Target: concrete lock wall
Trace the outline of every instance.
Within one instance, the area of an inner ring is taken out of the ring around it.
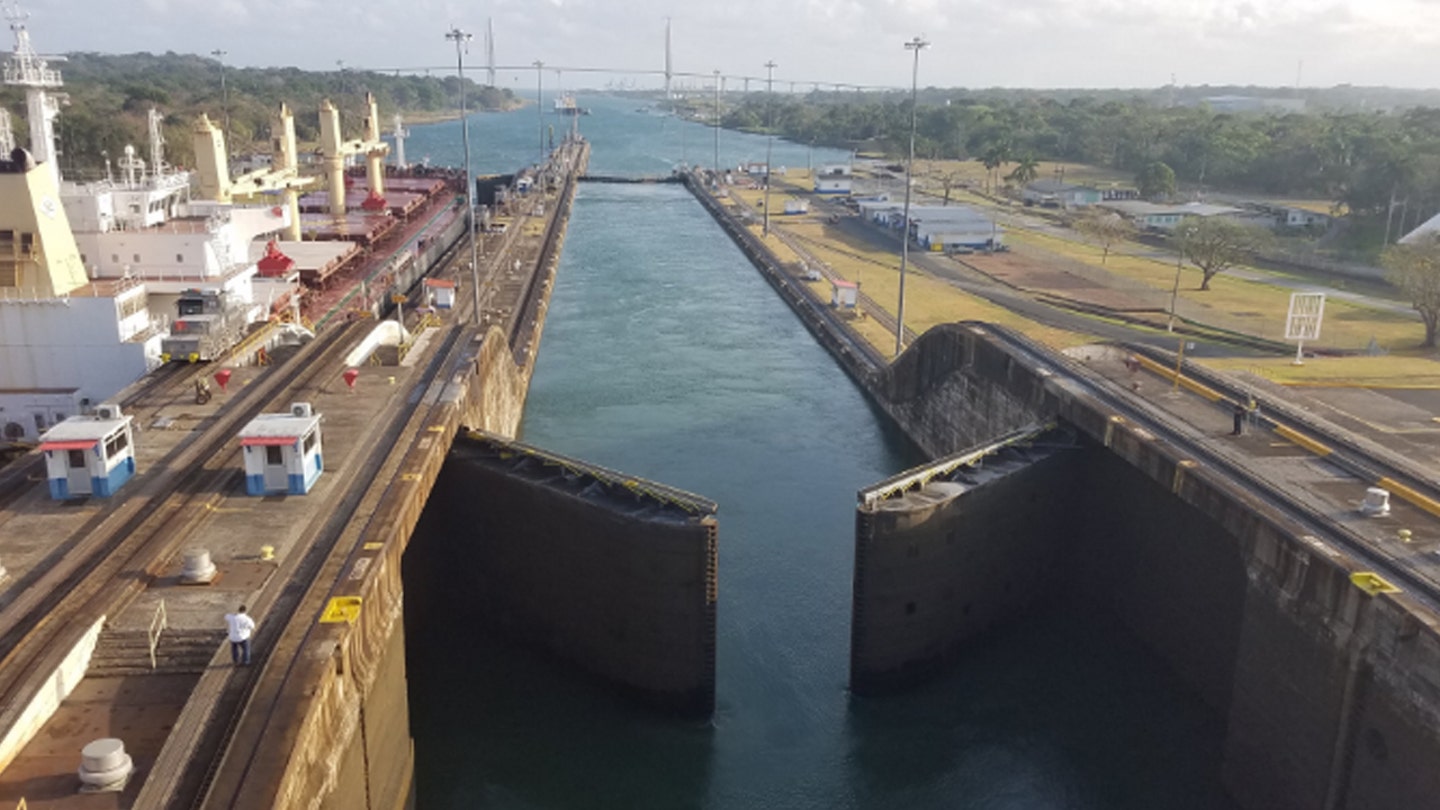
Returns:
[[[596,477],[570,461],[497,440],[475,441],[460,437],[431,497],[445,548],[412,549],[413,575],[424,577],[428,587],[455,589],[447,604],[464,606],[451,622],[489,626],[603,678],[646,703],[685,714],[706,715],[713,710],[717,539],[713,503],[688,511],[645,492],[665,492],[665,488],[617,475]]]
[[[958,483],[936,482],[857,512],[852,622],[851,688],[856,694],[871,695],[911,686],[937,673],[964,648],[964,643],[1041,598],[1058,573],[1078,504],[1072,500],[1076,451],[1063,450],[1026,461],[1004,475],[971,488]]]
[[[1176,449],[1112,414],[1104,404],[1006,356],[1005,348],[982,332],[958,325],[931,330],[893,368],[875,378],[875,397],[920,446],[937,453],[977,443],[988,433],[1056,417],[1098,446],[1070,479],[1082,488],[1088,506],[1074,514],[1069,536],[1080,543],[1069,563],[1084,598],[1101,601],[1228,719],[1222,779],[1244,807],[1259,809],[1440,807],[1440,785],[1431,764],[1440,758],[1440,632],[1428,611],[1406,603],[1403,594],[1368,595],[1350,582],[1357,565],[1239,487],[1205,467],[1186,466]],[[927,642],[936,649],[953,642],[944,636]]]

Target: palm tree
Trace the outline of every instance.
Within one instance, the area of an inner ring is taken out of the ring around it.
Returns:
[[[1018,160],[1016,168],[1006,178],[1019,186],[1023,186],[1035,181],[1039,173],[1039,162],[1033,155],[1026,155]]]

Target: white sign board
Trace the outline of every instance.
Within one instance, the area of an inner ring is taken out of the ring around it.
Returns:
[[[1297,366],[1303,362],[1303,341],[1319,339],[1325,300],[1325,293],[1292,293],[1287,317],[1285,339],[1298,341],[1295,362]]]
[[[1319,339],[1325,300],[1325,293],[1292,293],[1290,300],[1290,305],[1287,317],[1285,339],[1298,341]]]

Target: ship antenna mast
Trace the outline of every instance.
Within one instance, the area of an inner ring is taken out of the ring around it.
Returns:
[[[158,181],[163,177],[167,165],[164,159],[164,151],[165,141],[162,128],[163,116],[157,109],[151,108],[148,113],[149,142],[151,158],[150,170],[152,178]]]
[[[22,11],[15,0],[5,0],[4,15],[15,38],[15,48],[0,74],[5,85],[25,88],[30,136],[30,150],[37,162],[46,163],[58,188],[60,178],[54,132],[54,120],[58,115],[61,96],[49,94],[46,90],[64,86],[59,71],[50,69],[46,58],[42,58],[33,49],[25,23],[29,15]],[[54,61],[63,61],[63,57],[54,57]]]
[[[16,147],[13,130],[11,115],[7,109],[0,107],[0,155],[6,160]]]

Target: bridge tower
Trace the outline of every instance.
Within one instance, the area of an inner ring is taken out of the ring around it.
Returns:
[[[58,114],[63,95],[47,92],[63,85],[60,71],[49,69],[47,59],[40,56],[33,50],[25,24],[28,14],[22,12],[14,0],[5,3],[4,12],[16,42],[14,50],[3,69],[3,83],[9,86],[25,88],[30,139],[29,150],[36,162],[46,165],[58,190],[60,183],[60,176],[54,130],[54,121]],[[50,57],[61,62],[64,57]]]
[[[496,84],[496,66],[495,43],[493,27],[493,18],[487,18],[487,26],[485,38],[485,51],[487,66],[487,84],[493,88]]]
[[[666,17],[665,42],[665,69],[664,73],[665,79],[664,96],[667,101],[672,98],[671,84],[673,74],[672,65],[671,32],[671,18]]]

